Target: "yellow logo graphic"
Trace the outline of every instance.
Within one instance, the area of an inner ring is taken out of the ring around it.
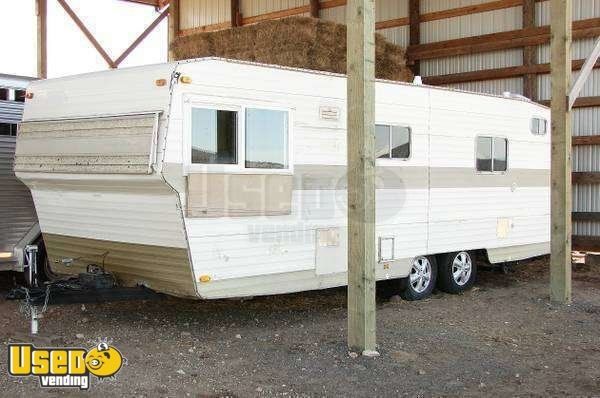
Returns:
[[[38,376],[41,387],[78,387],[82,389],[88,389],[90,384],[90,374],[102,378],[114,376],[122,367],[124,360],[122,354],[118,349],[104,342],[88,350],[81,348],[37,348],[30,344],[10,344],[8,351],[9,375],[19,377]]]

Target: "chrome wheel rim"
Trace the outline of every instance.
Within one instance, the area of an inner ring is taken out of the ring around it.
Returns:
[[[415,292],[420,293],[424,292],[429,286],[431,282],[432,273],[432,269],[430,261],[425,257],[418,257],[413,260],[411,268],[411,272],[409,276],[410,283],[412,288]]]
[[[472,261],[470,255],[466,252],[459,252],[455,257],[452,264],[452,273],[453,279],[456,284],[460,286],[464,286],[469,280],[471,276],[472,272]]]

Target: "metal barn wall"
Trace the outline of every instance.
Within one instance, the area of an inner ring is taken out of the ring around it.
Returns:
[[[429,43],[521,29],[523,25],[523,14],[522,5],[508,8],[423,22],[420,27],[420,43]],[[420,73],[424,76],[435,76],[523,65],[523,49],[517,48],[505,50],[424,60],[420,61]],[[181,0],[181,29],[229,21],[230,17],[230,0]],[[497,94],[507,91],[523,95],[524,86],[522,76],[502,79],[451,84],[447,86],[455,88]],[[310,0],[241,0],[241,12],[244,18],[308,5]],[[573,112],[575,136],[600,135],[600,107],[587,108],[576,108]],[[574,211],[585,212],[600,212],[600,185],[575,185],[573,195]],[[582,145],[573,147],[573,171],[600,171],[600,146]],[[408,0],[376,0],[376,22],[408,17]],[[492,0],[421,0],[420,13],[425,14],[481,4],[490,3]],[[573,20],[581,20],[600,17],[600,0],[573,0]],[[405,25],[377,30],[393,43],[405,46],[409,44],[409,27]],[[573,233],[577,235],[591,235],[600,236],[600,222],[587,222],[575,221],[573,225]],[[345,23],[345,5],[324,8],[320,9],[320,18],[340,23]],[[595,39],[574,40],[572,53],[574,60],[586,58],[593,46]],[[600,69],[595,69],[580,96],[600,96]],[[549,1],[536,2],[535,17],[537,26],[550,25]],[[537,75],[538,100],[550,100],[550,75]],[[536,63],[550,63],[549,44],[538,46]]]
[[[231,7],[230,0],[180,0],[180,6],[181,10],[180,15],[180,29],[184,30],[207,25],[211,25],[229,21],[231,20]]]

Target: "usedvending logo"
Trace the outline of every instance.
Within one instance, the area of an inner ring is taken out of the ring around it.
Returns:
[[[93,375],[100,379],[115,376],[122,367],[124,359],[120,351],[107,343],[103,342],[88,350],[81,348],[37,348],[30,344],[9,344],[8,353],[9,375],[17,377],[39,376],[40,387],[56,388],[69,387],[76,387],[86,391],[90,385],[90,376]]]

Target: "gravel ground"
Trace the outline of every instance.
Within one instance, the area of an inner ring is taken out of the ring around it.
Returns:
[[[573,304],[566,306],[552,305],[548,299],[548,259],[542,258],[518,265],[511,274],[483,270],[474,289],[462,295],[434,294],[429,300],[409,303],[394,297],[390,300],[377,300],[377,321],[380,358],[349,357],[345,343],[346,331],[345,288],[260,298],[246,301],[223,300],[203,302],[172,299],[161,301],[51,306],[41,324],[41,335],[32,340],[28,335],[28,322],[19,314],[17,303],[0,299],[0,358],[7,358],[6,345],[10,342],[33,342],[38,346],[93,346],[103,339],[110,339],[127,359],[127,363],[113,380],[101,381],[93,378],[89,396],[199,396],[481,396],[600,396],[600,267],[575,266]],[[42,390],[36,378],[20,379],[8,377],[4,359],[0,364],[0,395],[15,397],[81,395],[75,390]],[[4,293],[11,285],[11,278],[4,274],[0,289]]]

